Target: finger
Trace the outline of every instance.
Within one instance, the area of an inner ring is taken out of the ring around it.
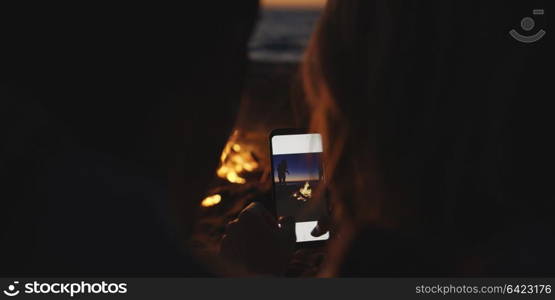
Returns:
[[[240,214],[240,218],[243,215],[249,215],[259,219],[265,222],[269,225],[273,227],[277,226],[277,223],[275,218],[261,203],[255,202],[253,202],[247,206]]]
[[[239,225],[243,228],[248,228],[252,231],[257,231],[269,233],[273,232],[277,232],[279,228],[277,222],[269,220],[262,215],[258,210],[254,209],[250,209],[242,212],[239,217]]]
[[[329,231],[325,228],[324,228],[318,224],[317,224],[311,232],[311,235],[314,237],[318,237],[323,235]]]
[[[266,221],[270,222],[269,223],[274,225],[277,226],[277,219],[275,215],[271,213],[270,212],[264,205],[260,204],[258,207],[258,208],[262,214]]]
[[[226,226],[225,231],[226,235],[234,235],[238,228],[238,224],[239,220],[238,219],[234,219],[226,224]]]

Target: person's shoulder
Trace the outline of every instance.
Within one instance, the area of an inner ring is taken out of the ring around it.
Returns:
[[[345,255],[344,261],[340,268],[340,276],[354,277],[391,276],[395,277],[420,276],[442,276],[449,272],[450,259],[435,241],[413,235],[402,233],[401,231],[374,226],[368,226],[358,232]]]

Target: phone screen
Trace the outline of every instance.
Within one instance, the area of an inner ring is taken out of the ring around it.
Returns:
[[[320,241],[329,239],[329,232],[319,237],[312,236],[311,232],[317,224],[318,220],[328,214],[327,203],[323,189],[324,171],[323,173],[322,155],[323,151],[321,134],[287,134],[285,135],[275,135],[271,137],[272,159],[272,174],[274,193],[274,198],[276,202],[276,212],[278,216],[293,216],[296,223],[295,227],[297,242],[303,242]]]

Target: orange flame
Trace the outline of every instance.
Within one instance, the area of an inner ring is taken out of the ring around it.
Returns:
[[[307,181],[302,188],[299,189],[299,191],[294,193],[293,195],[297,200],[305,202],[312,197],[312,190],[308,181]]]
[[[304,187],[299,190],[299,191],[303,196],[307,198],[311,198],[312,194],[312,191],[308,181],[307,181],[304,186]]]
[[[236,130],[231,136],[223,150],[220,159],[221,165],[217,172],[218,177],[226,179],[231,183],[242,184],[246,183],[246,179],[240,176],[242,174],[246,172],[251,172],[257,169],[259,166],[250,152],[244,149],[241,145],[237,143],[238,131]]]
[[[214,206],[220,203],[222,199],[221,195],[217,194],[207,197],[203,200],[202,199],[201,206],[204,207],[209,207]]]

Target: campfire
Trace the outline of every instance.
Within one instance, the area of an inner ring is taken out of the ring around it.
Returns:
[[[237,189],[239,185],[243,185],[247,183],[247,179],[251,180],[255,177],[260,175],[261,164],[265,162],[260,162],[258,158],[255,154],[254,146],[245,137],[245,133],[241,138],[239,130],[235,130],[228,140],[224,148],[220,157],[220,165],[216,172],[217,176],[232,185],[220,182],[216,183],[219,184],[210,190],[213,194],[203,199],[200,205],[206,208],[215,206],[221,203],[224,199],[225,195],[218,192],[221,190],[229,190]]]
[[[303,187],[298,190],[300,191],[295,192],[293,195],[293,197],[300,201],[305,202],[307,202],[312,196],[312,190],[308,181],[307,181]]]
[[[259,168],[259,164],[251,151],[240,145],[237,141],[239,133],[237,130],[231,136],[223,150],[220,158],[221,164],[217,172],[217,176],[230,182],[236,184],[242,184],[246,183],[246,179],[242,175],[245,173],[252,172]]]
[[[215,172],[217,176],[207,191],[206,198],[202,199],[199,204],[198,220],[195,225],[193,237],[190,242],[196,254],[200,257],[210,257],[218,255],[221,242],[227,223],[237,217],[246,206],[253,202],[272,203],[270,156],[268,136],[272,129],[298,127],[289,100],[291,96],[290,90],[292,78],[297,74],[298,68],[296,64],[281,65],[263,64],[257,64],[251,72],[247,85],[247,89],[241,103],[236,125],[237,130],[233,131],[221,152],[219,165]],[[304,262],[297,262],[292,264],[290,273],[307,275],[311,272],[315,273],[317,262],[316,258],[308,263]],[[312,196],[312,188],[308,182],[302,187],[295,188],[297,196],[293,199],[306,203]]]

